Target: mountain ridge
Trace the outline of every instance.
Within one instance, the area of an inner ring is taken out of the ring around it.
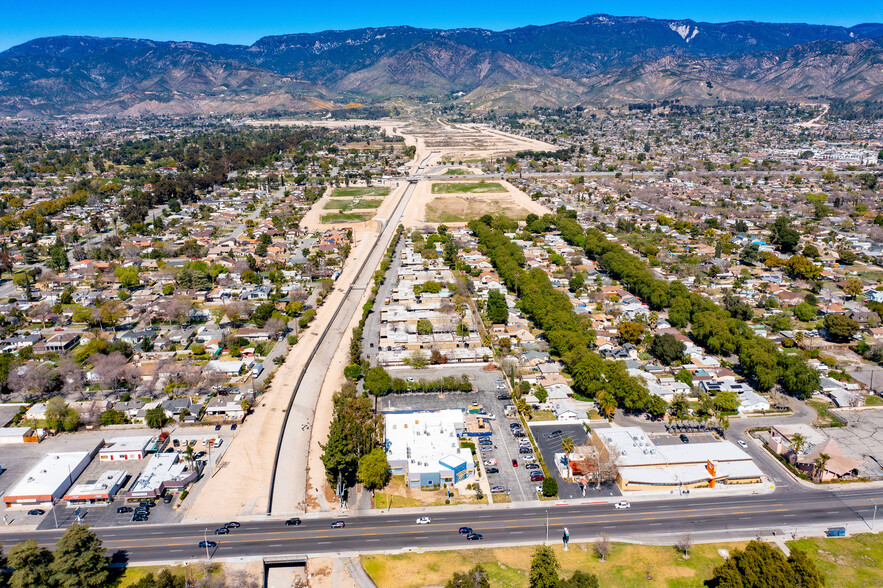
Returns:
[[[822,97],[868,100],[883,99],[879,65],[883,59],[883,24],[863,23],[852,27],[747,21],[718,23],[595,14],[576,20],[497,31],[478,28],[428,29],[406,26],[378,27],[265,36],[248,45],[134,39],[123,37],[58,36],[35,39],[0,52],[0,115],[41,116],[81,113],[106,114],[140,114],[154,112],[240,112],[293,109],[324,109],[335,100],[347,101],[355,96],[375,101],[391,96],[444,97],[461,91],[475,108],[529,108],[534,105],[611,104],[668,99],[699,103],[735,99],[794,99]]]

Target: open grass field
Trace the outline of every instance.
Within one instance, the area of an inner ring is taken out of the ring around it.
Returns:
[[[713,568],[724,562],[715,545],[697,545],[691,552],[690,558],[685,561],[673,547],[645,546],[613,544],[610,556],[602,563],[592,552],[591,544],[570,544],[570,551],[565,553],[559,545],[554,546],[563,577],[580,570],[597,575],[601,586],[620,587],[653,587],[692,588],[702,586],[704,580],[711,576]],[[473,549],[456,551],[415,553],[386,556],[363,556],[362,563],[379,588],[413,588],[429,585],[444,585],[454,572],[467,570],[480,562],[487,570],[492,588],[527,588],[529,567],[534,547],[522,547],[487,549]],[[727,549],[740,548],[745,544],[729,544]]]
[[[370,215],[365,213],[334,213],[321,216],[321,222],[326,223],[349,222],[363,222],[367,220]]]
[[[125,588],[136,584],[151,573],[155,578],[163,569],[168,569],[173,576],[181,578],[189,577],[196,580],[212,578],[224,578],[223,567],[215,563],[208,566],[199,563],[187,566],[151,566],[129,567],[119,570],[111,570],[111,581],[108,585],[120,588]],[[121,574],[116,573],[121,570]]]
[[[349,187],[337,188],[333,190],[331,197],[336,198],[350,198],[358,196],[362,196],[385,197],[391,192],[391,188],[380,186],[373,186],[371,187]]]
[[[497,182],[482,182],[453,182],[433,183],[432,188],[432,194],[449,194],[472,193],[506,193],[507,189]]]
[[[487,198],[483,199],[462,197],[438,197],[429,202],[426,207],[426,221],[440,223],[467,222],[487,214],[502,214],[513,219],[522,220],[527,217],[528,211],[513,203],[510,198],[496,199]]]
[[[453,168],[446,171],[444,175],[472,175],[471,171],[467,169],[457,168]]]
[[[719,549],[727,553],[744,547],[746,543],[706,544],[693,546],[688,560],[671,546],[645,546],[613,543],[607,562],[601,562],[592,552],[592,544],[571,544],[569,552],[564,553],[560,545],[553,545],[563,578],[578,570],[597,575],[602,587],[649,587],[688,588],[701,587],[724,560]],[[379,588],[414,588],[427,585],[444,585],[454,572],[466,571],[480,562],[489,574],[491,588],[526,588],[531,557],[535,547],[465,549],[457,551],[413,553],[387,556],[362,556],[362,563]],[[788,547],[804,550],[826,576],[826,588],[861,588],[883,585],[883,535],[864,534],[846,538],[811,538],[788,542]]]
[[[331,199],[324,205],[323,209],[328,210],[336,210],[345,211],[363,209],[375,209],[382,205],[383,201],[378,199],[364,199],[360,200],[348,199]]]

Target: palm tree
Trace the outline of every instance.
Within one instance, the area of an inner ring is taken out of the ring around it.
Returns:
[[[575,445],[574,441],[569,437],[564,437],[562,440],[562,450],[564,451],[567,464],[567,468],[568,478],[572,477],[571,476],[569,461],[569,455],[573,452]]]
[[[807,442],[805,437],[801,433],[797,433],[792,436],[790,447],[794,452],[795,456],[801,452],[805,447]]]
[[[609,392],[601,392],[596,399],[599,411],[605,418],[610,419],[613,415],[617,407],[617,401]]]
[[[830,459],[830,455],[822,453],[815,459],[814,465],[817,478],[821,481],[827,463]]]
[[[724,438],[726,434],[726,431],[730,425],[729,418],[725,415],[719,415],[717,418],[719,428],[724,432],[722,434]]]

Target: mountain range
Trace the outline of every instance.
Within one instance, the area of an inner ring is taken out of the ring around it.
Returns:
[[[666,100],[699,103],[748,99],[781,100],[836,98],[851,100],[883,100],[883,24],[863,24],[852,27],[743,21],[719,23],[594,15],[575,21],[497,31],[478,29],[423,29],[404,26],[268,36],[250,46],[70,36],[35,39],[0,53],[0,114],[7,116],[48,116],[68,114],[180,114],[323,110],[353,101],[379,102],[392,97],[458,99],[477,109],[633,103]]]

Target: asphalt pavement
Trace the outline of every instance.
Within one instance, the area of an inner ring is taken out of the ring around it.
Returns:
[[[603,533],[613,539],[651,541],[689,532],[695,537],[743,537],[787,535],[801,528],[848,525],[851,532],[872,530],[873,504],[883,499],[883,490],[831,491],[811,490],[769,495],[736,496],[632,502],[630,509],[617,509],[609,503],[562,501],[526,506],[504,505],[462,509],[408,511],[367,514],[320,513],[302,516],[302,526],[285,526],[282,518],[242,520],[240,528],[232,529],[229,535],[213,536],[214,530],[225,521],[94,529],[111,556],[122,563],[201,560],[207,555],[198,545],[205,535],[218,544],[208,555],[221,558],[291,555],[319,556],[344,552],[372,552],[422,548],[463,549],[472,546],[527,544],[560,540],[565,525],[569,529],[572,542],[592,541]],[[31,538],[46,546],[53,546],[63,531],[1,531],[0,538],[6,546]],[[469,526],[484,537],[480,543],[469,542],[457,532],[460,526]],[[416,525],[418,516],[431,516],[430,525]],[[332,529],[331,522],[343,519],[346,528]]]

